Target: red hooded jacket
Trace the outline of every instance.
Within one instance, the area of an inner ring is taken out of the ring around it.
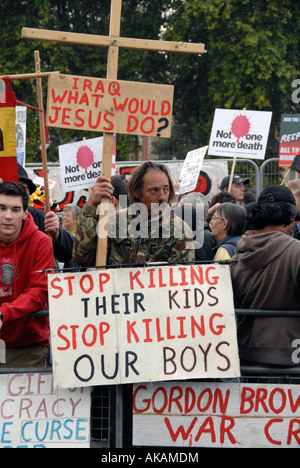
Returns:
[[[18,239],[14,242],[8,245],[0,243],[0,310],[2,314],[4,323],[0,332],[0,339],[4,341],[7,348],[19,348],[40,345],[49,346],[49,321],[47,317],[39,318],[31,317],[30,314],[47,308],[48,289],[46,273],[37,273],[37,271],[45,270],[54,268],[53,249],[51,239],[39,230],[29,213]]]

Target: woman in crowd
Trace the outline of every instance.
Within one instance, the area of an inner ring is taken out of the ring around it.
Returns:
[[[214,248],[215,254],[214,260],[221,261],[230,260],[235,253],[237,244],[244,232],[245,223],[247,214],[245,208],[237,204],[229,203],[223,203],[217,207],[211,219],[210,226],[212,235],[218,243],[216,247]]]

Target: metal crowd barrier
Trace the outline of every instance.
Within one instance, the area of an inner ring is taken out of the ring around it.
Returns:
[[[128,391],[130,391],[130,386],[122,385],[114,386],[92,387],[92,392],[91,415],[91,447],[104,448],[119,448],[128,447],[128,441],[124,443],[125,432],[123,423],[128,424],[124,415],[124,398],[128,403]],[[257,365],[249,366],[241,365],[241,382],[254,383],[300,384],[300,366],[292,367],[259,366]],[[247,316],[274,317],[300,317],[300,311],[278,311],[235,309],[237,317]],[[12,368],[0,369],[0,374],[23,374],[52,372],[52,368],[48,367],[43,369],[21,368]],[[33,315],[42,317],[49,315],[48,309],[36,313]]]

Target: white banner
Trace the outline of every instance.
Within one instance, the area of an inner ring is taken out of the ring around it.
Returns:
[[[23,106],[16,106],[16,139],[17,161],[18,163],[25,167],[26,153],[26,127],[27,111],[27,107]]]
[[[208,146],[203,147],[190,152],[187,155],[182,168],[180,176],[180,181],[181,179],[179,190],[175,193],[179,194],[183,194],[191,192],[195,190],[198,181],[199,175],[203,165],[204,158],[207,152]]]
[[[240,375],[235,318],[230,272],[227,265],[194,266],[188,265],[108,270],[73,274],[49,274],[49,306],[54,378],[55,386],[61,388],[128,383],[185,379],[236,377]]]
[[[90,414],[91,400],[90,389],[86,388],[59,390],[54,390],[53,383],[53,375],[49,373],[32,373],[28,374],[12,374],[0,375],[0,448],[90,448]]]
[[[263,160],[265,156],[270,128],[272,112],[240,110],[216,109],[210,139],[208,154],[223,157],[232,157],[252,159],[259,159]]]
[[[59,157],[61,173],[61,178],[63,190],[67,192],[90,188],[93,186],[97,179],[101,174],[103,143],[103,137],[96,138],[59,146]]]
[[[182,382],[166,383],[134,385],[133,402],[133,445],[144,446],[185,447],[236,448],[299,448],[300,444],[300,385],[239,384],[235,383]]]

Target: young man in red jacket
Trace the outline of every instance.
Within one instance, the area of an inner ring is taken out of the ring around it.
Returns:
[[[2,345],[5,344],[6,352],[6,362],[1,367],[45,367],[48,353],[49,341],[49,325],[48,318],[31,317],[34,312],[47,308],[47,274],[37,272],[54,268],[52,242],[46,235],[39,231],[28,211],[29,196],[24,188],[19,184],[12,182],[0,184],[0,338]]]

